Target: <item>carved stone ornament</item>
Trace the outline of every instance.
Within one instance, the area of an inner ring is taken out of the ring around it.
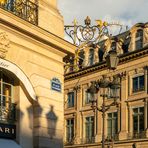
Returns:
[[[147,25],[144,30],[144,47],[148,45],[148,25]]]
[[[0,32],[0,58],[5,58],[6,56],[7,51],[8,53],[9,44],[10,46],[10,41],[7,34],[4,32]]]

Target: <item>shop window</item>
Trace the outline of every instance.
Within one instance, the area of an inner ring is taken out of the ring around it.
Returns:
[[[66,122],[66,139],[68,143],[72,142],[74,137],[74,119],[73,118],[71,119],[67,119]]]
[[[144,134],[144,107],[140,107],[138,108],[134,108],[133,111],[133,138],[142,138]]]
[[[138,30],[136,34],[135,43],[136,49],[142,49],[143,45],[143,30],[139,29],[141,30]]]
[[[118,121],[117,112],[112,112],[114,113],[108,113],[107,126],[107,133],[108,139],[116,139],[117,138],[118,126]]]
[[[15,119],[15,104],[13,102],[13,90],[14,86],[13,84],[13,80],[9,78],[9,77],[2,73],[1,72],[0,79],[0,122],[13,122]]]
[[[92,143],[94,140],[94,117],[92,116],[88,117],[86,117],[85,122],[85,131],[86,143]]]
[[[74,106],[74,92],[70,92],[68,93],[68,97],[67,108],[75,107]]]
[[[133,92],[143,91],[144,89],[144,85],[145,81],[144,83],[145,79],[144,81],[144,75],[139,76],[135,77],[133,79]]]
[[[94,49],[90,49],[89,52],[89,65],[93,65],[94,61]]]

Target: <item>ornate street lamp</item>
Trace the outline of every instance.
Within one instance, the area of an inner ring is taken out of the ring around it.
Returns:
[[[103,101],[100,109],[99,107],[98,109],[97,104],[97,98],[96,100],[94,96],[92,100],[91,101],[92,105],[91,106],[93,110],[97,109],[98,111],[102,112],[103,127],[102,128],[102,148],[105,148],[105,112],[112,106],[117,105],[117,99],[119,96],[120,83],[119,76],[117,75],[113,76],[113,81],[107,79],[106,75],[103,75],[102,79],[96,82],[96,81],[91,82],[91,86],[89,87],[88,92],[94,95],[95,96],[94,94],[97,94],[100,89],[100,96],[102,97]],[[107,56],[106,59],[107,65],[109,69],[116,69],[117,65],[118,65],[119,59],[116,52],[113,50],[111,50]],[[106,106],[105,102],[105,98],[109,96],[108,95],[115,99],[114,100],[111,104]],[[110,93],[112,94],[109,94],[108,90],[110,90]]]
[[[106,57],[106,63],[109,69],[113,69],[112,70],[116,69],[119,62],[119,56],[118,58],[116,50],[110,50]]]

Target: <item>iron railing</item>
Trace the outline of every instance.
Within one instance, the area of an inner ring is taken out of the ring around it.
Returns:
[[[39,24],[38,23],[38,8],[37,4],[34,3],[28,0],[1,0],[0,3],[0,8],[2,8],[10,12],[23,19],[35,25]]]
[[[85,138],[81,139],[81,144],[86,144],[95,143],[95,137],[87,137],[89,138]]]
[[[0,103],[0,122],[13,123],[16,121],[16,104],[12,103],[9,101],[8,102]]]
[[[119,139],[119,134],[115,134],[111,135],[108,135],[106,141],[118,141]]]
[[[137,139],[146,138],[146,132],[145,131],[142,131],[138,132],[128,133],[128,139]]]
[[[74,138],[72,139],[67,139],[64,143],[64,145],[73,145],[74,143]]]

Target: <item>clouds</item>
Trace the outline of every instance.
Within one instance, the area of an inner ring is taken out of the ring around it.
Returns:
[[[93,21],[97,19],[103,19],[110,18],[110,20],[118,20],[123,23],[127,25],[132,25],[138,22],[148,22],[148,0],[58,0],[58,6],[62,15],[64,16],[65,24],[71,24],[74,18],[76,18],[81,25],[86,17],[86,16],[90,16],[93,24],[95,23]]]

